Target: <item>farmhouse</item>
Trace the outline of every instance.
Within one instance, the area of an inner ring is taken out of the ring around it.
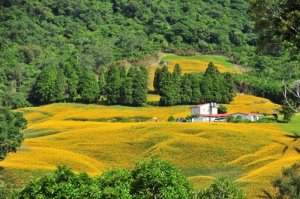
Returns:
[[[190,106],[191,113],[194,117],[195,116],[203,114],[218,114],[218,108],[216,103],[212,102],[211,103],[207,103],[191,107]]]
[[[193,122],[226,122],[227,118],[231,117],[235,118],[240,117],[242,121],[243,120],[256,121],[264,117],[263,115],[254,113],[243,113],[225,114],[218,114],[218,107],[216,103],[214,102],[209,102],[211,103],[207,103],[195,106],[190,107],[191,115],[193,116],[192,121]]]
[[[192,120],[192,122],[207,122],[222,121],[226,121],[226,119],[231,115],[229,114],[218,114],[218,108],[216,103],[214,102],[210,102],[212,103],[207,103],[191,107],[190,110],[191,110],[191,114],[194,116]]]
[[[254,121],[256,121],[264,117],[264,115],[252,113],[235,113],[230,116],[234,118],[240,117],[243,120],[249,120],[253,122]]]

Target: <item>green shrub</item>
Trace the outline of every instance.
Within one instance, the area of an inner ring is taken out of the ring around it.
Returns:
[[[218,113],[223,114],[223,113],[227,113],[227,107],[224,105],[220,105],[218,108]]]
[[[243,199],[246,197],[245,196],[242,190],[238,188],[237,187],[232,181],[226,178],[219,178],[213,182],[209,188],[202,191],[198,194],[198,199],[229,199],[227,198],[234,199]]]
[[[168,118],[168,122],[174,122],[175,120],[175,119],[172,115]]]

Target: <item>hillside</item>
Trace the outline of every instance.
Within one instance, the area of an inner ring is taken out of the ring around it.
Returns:
[[[230,2],[193,0],[194,1],[161,1],[157,0],[149,1],[131,1],[126,0],[118,1],[110,0],[76,1],[72,0],[60,1],[51,1],[17,0],[15,1],[1,1],[0,6],[1,13],[0,18],[0,105],[19,107],[28,106],[28,101],[33,102],[29,99],[32,87],[38,75],[43,68],[54,66],[64,70],[70,66],[76,69],[78,73],[81,69],[90,70],[97,74],[102,67],[116,64],[120,61],[133,63],[147,55],[151,57],[158,52],[185,52],[185,50],[204,52],[224,52],[228,53],[243,49],[253,49],[254,41],[256,36],[253,32],[253,25],[249,20],[246,13],[250,3],[245,0],[234,1]]]
[[[59,164],[66,164],[76,171],[86,171],[92,175],[96,175],[111,167],[132,167],[138,159],[156,156],[174,163],[184,172],[197,187],[202,187],[209,184],[215,177],[224,176],[232,178],[244,188],[250,198],[256,197],[260,189],[270,190],[270,180],[280,172],[282,166],[287,166],[300,159],[299,155],[291,147],[298,145],[298,141],[293,143],[287,136],[286,125],[279,126],[275,124],[241,124],[219,123],[166,123],[167,118],[171,115],[178,117],[183,117],[189,114],[188,106],[132,108],[121,106],[112,106],[69,104],[60,103],[39,107],[21,109],[29,123],[28,127],[24,132],[26,138],[18,153],[9,155],[6,160],[0,163],[3,168],[0,178],[6,180],[12,186],[20,186],[34,176],[39,176],[52,170]],[[267,112],[278,107],[265,99],[245,95],[241,95],[236,97],[232,105],[228,105],[229,111],[249,111],[255,109],[262,112]],[[283,146],[276,141],[290,144],[290,148],[283,156],[282,151]],[[299,128],[295,120],[295,126],[289,128]],[[261,104],[256,103],[266,101]]]

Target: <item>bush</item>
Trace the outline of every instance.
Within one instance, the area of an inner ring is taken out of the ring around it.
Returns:
[[[245,197],[243,191],[236,186],[233,182],[226,178],[220,178],[216,180],[215,180],[209,188],[200,192],[198,195],[198,198],[201,199],[205,198],[210,199],[229,199],[227,198],[234,199],[244,199]]]
[[[174,122],[175,120],[175,119],[172,115],[168,118],[168,122]]]
[[[7,108],[0,108],[0,161],[4,159],[8,153],[12,152],[16,152],[17,148],[20,147],[21,144],[23,140],[23,134],[19,131],[26,127],[27,122],[24,118],[22,113],[18,112],[13,112],[11,111]]]
[[[138,162],[133,170],[119,169],[110,170],[104,173],[95,179],[91,178],[86,173],[78,174],[73,173],[70,169],[65,166],[59,166],[57,170],[51,175],[32,181],[22,190],[16,194],[16,198],[72,198],[76,199],[87,198],[99,198],[103,199],[112,198],[123,198],[127,199],[136,198],[134,199],[145,198],[188,199],[192,197],[193,189],[190,183],[185,176],[182,175],[175,166],[165,161],[164,161],[153,158],[149,160]]]
[[[132,191],[134,198],[154,198],[177,199],[188,199],[192,198],[193,190],[191,185],[187,178],[181,174],[175,166],[165,161],[160,160],[153,158],[147,161],[142,161],[137,164],[135,168],[132,172],[133,180],[132,187]]]
[[[227,113],[227,107],[224,105],[220,105],[218,108],[218,113],[223,114],[223,113]]]
[[[94,180],[84,173],[78,175],[73,173],[68,167],[64,166],[59,166],[56,171],[52,175],[43,177],[39,179],[32,181],[22,190],[16,194],[16,198],[21,198],[19,199],[28,198],[71,198],[75,199],[88,198],[99,198],[101,193],[94,182]]]
[[[2,105],[8,107],[12,108],[13,109],[21,108],[25,107],[30,106],[30,104],[27,100],[25,94],[18,92],[7,92],[9,93],[5,93],[3,98]]]
[[[277,179],[273,184],[273,186],[279,190],[279,193],[278,198],[300,198],[300,164],[298,163],[295,164],[289,168],[287,168],[283,169],[282,174],[282,176]]]

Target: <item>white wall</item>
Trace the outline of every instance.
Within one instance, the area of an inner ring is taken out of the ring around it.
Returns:
[[[218,114],[218,108],[216,107],[212,107],[212,114]]]
[[[235,118],[239,116],[243,119],[241,120],[247,120],[254,121],[253,115],[249,115],[237,113],[235,114],[234,114],[231,116]]]
[[[198,116],[200,117],[194,118],[193,117],[192,122],[210,122],[210,121],[209,117],[208,117]]]
[[[213,105],[212,108],[210,103],[206,103],[206,104],[199,105],[197,106],[191,107],[191,113],[192,115],[207,114],[218,114],[218,108],[216,107],[216,103],[211,104]]]

